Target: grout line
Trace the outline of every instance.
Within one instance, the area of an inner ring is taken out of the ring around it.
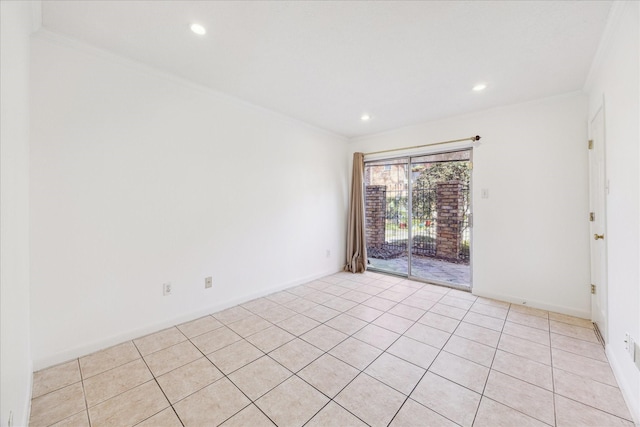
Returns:
[[[326,403],[313,415],[307,421],[303,423],[303,427],[309,424],[314,418],[316,416],[334,400],[330,399],[329,399],[327,403]]]
[[[54,426],[67,420],[71,419],[71,418],[80,414],[85,413],[87,416],[87,420],[89,421],[88,411],[86,408],[85,410],[79,411],[53,423],[54,424],[46,424],[49,426]]]
[[[281,384],[289,379],[293,376],[294,376],[310,386],[318,392],[329,399],[329,401],[314,414],[305,424],[312,420],[324,407],[325,407],[332,401],[342,407],[341,405],[334,401],[334,399],[328,396],[318,389],[313,385],[308,382],[303,378],[298,375],[300,372],[313,363],[323,356],[328,355],[332,357],[336,357],[328,353],[332,350],[332,349],[336,347],[359,331],[363,328],[369,323],[365,322],[365,326],[362,327],[357,330],[352,334],[351,335],[345,334],[346,338],[337,344],[327,351],[320,349],[311,343],[308,342],[301,338],[301,336],[317,328],[321,325],[324,325],[329,321],[336,317],[347,312],[343,311],[329,319],[324,322],[320,322],[320,324],[307,331],[304,332],[298,335],[292,334],[295,338],[293,339],[299,339],[304,342],[309,344],[316,348],[318,348],[322,353],[317,357],[312,360],[307,364],[295,372],[292,373],[292,376],[289,377],[268,391],[264,393],[261,397],[265,395]],[[265,354],[281,366],[291,372],[288,368],[276,360],[274,360],[272,356],[269,354],[271,353],[277,349],[272,349],[269,353]],[[345,408],[342,408],[354,416],[359,419],[361,419],[352,413]],[[351,381],[341,389],[336,395],[337,396]],[[345,362],[339,359],[339,358],[335,358],[343,363],[345,363]],[[272,420],[267,416],[271,421],[275,424],[276,423]],[[344,332],[338,330],[338,333],[339,332],[344,333]],[[361,370],[356,377],[362,372]],[[304,316],[304,314],[300,313],[296,314],[300,314]],[[291,340],[286,343],[288,343],[294,340]],[[317,291],[321,292],[323,291],[319,290]],[[322,305],[322,303],[321,303],[317,305]],[[338,329],[333,328],[332,329],[336,330]],[[331,326],[327,325],[326,326],[330,327]],[[356,306],[360,304],[355,303],[357,304]],[[334,297],[338,297],[340,296],[336,296]],[[328,307],[326,308],[330,308],[332,307]],[[258,409],[260,409],[259,406]],[[332,285],[335,286],[337,285]],[[351,309],[346,309],[349,310]],[[360,320],[362,319],[357,319]],[[285,344],[282,345],[284,346]]]
[[[478,414],[482,400],[485,396],[486,389],[491,373],[493,370],[493,363],[495,362],[495,358],[497,354],[502,336],[507,320],[506,320],[511,309],[511,303],[507,309],[507,314],[504,321],[500,332],[500,336],[498,337],[498,341],[494,350],[493,356],[490,364],[489,369],[481,395],[479,403],[476,409],[476,413],[474,414],[474,418],[472,424],[475,423],[476,418]]]
[[[513,407],[503,402],[498,401],[489,397],[485,396],[486,384],[485,385],[485,389],[483,390],[482,397],[493,401],[499,404],[509,408],[529,418],[532,418],[545,424],[547,424],[546,422],[534,416],[525,413],[519,409]],[[552,398],[554,401],[555,394],[554,392],[544,388],[525,380],[503,372],[493,369],[493,360],[492,362],[489,374],[493,371],[497,372],[503,375],[510,377],[538,388],[545,391],[552,393]],[[504,327],[503,327],[498,344],[499,345],[501,339],[504,332]],[[494,360],[498,350],[507,352],[505,351],[496,347],[496,351],[494,355]],[[556,424],[555,419],[555,404],[554,407],[554,425]],[[544,365],[547,366],[553,371],[552,366],[548,365]],[[511,304],[508,311],[511,312]],[[552,388],[553,386],[553,377],[552,379]],[[550,347],[548,351],[551,351]],[[506,352],[511,354],[513,353]],[[512,335],[506,334],[510,336]],[[505,323],[506,326],[506,320]],[[478,409],[479,412],[479,406]],[[477,411],[476,414],[477,417]],[[475,417],[474,420],[475,423]]]
[[[131,341],[138,352],[143,362],[144,363],[160,391],[161,391],[167,402],[174,412],[179,421],[182,425],[184,427],[184,423],[178,415],[170,400],[166,394],[164,390],[159,383],[156,376],[150,368],[147,362],[142,355],[139,349],[133,340]],[[163,408],[162,410],[139,422],[142,422],[152,417],[165,410],[167,408]],[[142,384],[146,384],[148,381]]]
[[[89,411],[89,407],[86,396],[85,384],[84,383],[84,378],[80,364],[80,361],[78,357],[76,360],[80,374],[80,381],[82,388],[84,404],[85,404],[85,410],[90,427],[91,425],[91,419]]]
[[[303,379],[304,378],[298,377],[300,378],[315,389],[322,394],[326,396],[330,399],[328,403],[325,406],[329,404],[332,401],[338,405],[357,418],[364,422],[364,420],[361,420],[358,416],[354,414],[346,408],[345,408],[333,399],[336,397],[352,383],[357,378],[362,374],[366,375],[373,379],[390,388],[397,391],[397,390],[385,383],[367,374],[365,371],[372,364],[382,355],[386,353],[386,352],[399,338],[403,336],[403,334],[398,334],[398,337],[388,346],[362,370],[356,367],[354,367],[348,363],[341,359],[336,357],[329,353],[330,350],[325,352],[323,355],[326,354],[339,360],[343,363],[347,364],[347,365],[352,367],[359,371],[354,377],[351,381],[350,381],[335,394],[334,398],[328,396],[314,386]],[[365,322],[365,325],[361,328],[355,331],[342,341],[338,344],[335,345],[337,346],[332,347],[332,349],[336,347],[341,343],[345,341],[350,338],[352,338],[364,343],[368,345],[372,345],[361,340],[354,336],[356,334],[368,326],[371,325],[378,326],[372,323],[384,314],[384,313],[388,313],[391,309],[398,305],[401,302],[398,302],[395,304],[386,311],[383,311],[380,315],[368,322],[367,322],[362,319],[357,319]],[[316,416],[320,411],[318,411],[308,422]],[[381,350],[377,347],[373,346],[372,347],[378,349],[376,350]],[[398,410],[403,406],[404,402],[400,406]],[[413,321],[413,325],[414,324],[418,321]],[[304,368],[302,368],[302,369],[297,372],[301,372]],[[393,331],[389,331],[392,332],[397,334],[397,333]],[[357,305],[364,305],[361,303]],[[404,393],[399,392],[403,395]],[[362,302],[366,302],[366,299],[365,301]],[[317,360],[316,358],[314,361]],[[298,376],[297,373],[296,376]],[[365,424],[367,424],[366,421]],[[405,299],[401,300],[402,301]],[[369,306],[364,306],[367,307]],[[351,307],[354,308],[356,307]],[[342,312],[345,313],[347,312]],[[425,372],[426,374],[426,369]]]
[[[239,410],[223,421],[223,423],[230,419],[249,406],[255,402],[241,389],[229,378],[229,376],[207,357],[207,355],[202,352],[195,344],[191,343],[203,356],[205,358],[222,374],[222,377],[194,391],[188,395],[176,402],[176,404],[182,401],[217,382],[221,380],[226,379],[248,399],[250,403]],[[210,354],[227,347],[235,343],[239,342],[243,340],[252,345],[249,341],[242,337],[241,339],[220,349],[216,350]],[[257,360],[265,355],[259,348],[258,350],[264,355],[246,364],[232,372],[230,374],[253,362]],[[173,403],[172,405],[170,401],[171,406],[176,414],[178,416]],[[184,422],[183,422],[178,415],[179,419],[184,427]],[[267,416],[268,420],[270,418]]]
[[[448,343],[462,323],[464,318],[465,318],[471,307],[465,311],[465,312],[464,316],[460,319],[454,319],[458,321],[458,323],[452,332],[449,333],[449,336],[436,355],[430,364],[426,371],[424,375],[426,376],[426,373],[429,372],[434,375],[440,376],[442,378],[453,383],[469,390],[477,394],[478,394],[477,391],[471,389],[450,379],[436,373],[430,370],[433,365],[443,351],[447,352],[444,349]],[[443,414],[442,414],[438,412],[434,409],[432,408],[427,408],[429,409],[441,416],[453,422],[455,422],[449,418]],[[445,293],[447,294],[443,294],[443,297],[447,295],[448,295],[449,292]],[[476,412],[479,407],[479,403],[477,409],[476,407]],[[475,414],[474,416],[474,422],[475,420]],[[465,358],[464,358],[462,359],[469,360]],[[487,380],[488,378],[488,373],[487,375]],[[485,387],[486,385],[486,380],[485,382]],[[459,307],[455,307],[453,308],[457,308]],[[434,314],[438,314],[440,313],[436,313]],[[482,397],[482,393],[480,396]],[[438,304],[440,301],[439,299]],[[447,317],[449,316],[444,316]],[[495,352],[494,355],[495,357]],[[484,393],[484,388],[483,391]]]
[[[555,405],[556,399],[555,380],[554,371],[553,356],[553,352],[551,346],[551,331],[550,322],[547,318],[547,323],[549,327],[549,333],[548,331],[550,349],[549,350],[550,354],[551,370],[551,376],[552,398],[553,411],[554,421],[554,425],[557,425],[557,418],[556,403]]]
[[[608,411],[608,410],[598,408],[594,406],[575,399],[562,394],[555,394],[554,392],[554,396],[559,396],[568,400],[570,400],[579,404],[590,408],[595,410],[628,422],[630,427],[634,427],[635,425],[632,419],[631,413],[629,418],[625,418]]]

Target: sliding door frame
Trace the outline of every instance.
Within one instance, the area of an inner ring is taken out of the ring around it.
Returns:
[[[474,214],[473,191],[473,145],[448,149],[426,150],[408,154],[402,154],[394,156],[366,160],[364,164],[390,160],[406,159],[408,167],[407,172],[408,189],[407,194],[408,223],[407,228],[408,232],[407,247],[407,275],[395,272],[389,272],[385,270],[370,268],[373,271],[394,275],[425,283],[428,283],[471,292],[473,287],[473,244]],[[413,243],[413,208],[412,204],[413,184],[413,180],[411,174],[413,165],[412,160],[419,157],[457,152],[463,151],[469,151],[469,160],[471,173],[469,175],[469,205],[470,209],[469,218],[469,284],[468,286],[431,279],[424,278],[412,275],[412,267],[413,255],[412,251]],[[362,194],[367,194],[364,190]]]

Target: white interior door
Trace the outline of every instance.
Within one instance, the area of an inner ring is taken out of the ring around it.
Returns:
[[[593,119],[590,125],[590,131],[592,148],[589,150],[590,202],[591,263],[592,305],[592,320],[598,327],[603,338],[607,343],[607,256],[606,223],[606,191],[604,113],[602,107]]]

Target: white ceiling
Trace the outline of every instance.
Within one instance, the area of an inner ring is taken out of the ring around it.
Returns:
[[[64,34],[214,89],[348,137],[370,134],[448,116],[560,94],[581,89],[585,81],[611,6],[611,2],[587,1],[342,2],[263,1],[249,2],[175,1],[43,1],[43,27]],[[188,29],[193,21],[203,24],[209,32],[201,38]],[[478,82],[487,82],[488,88],[479,94],[470,89]],[[360,116],[365,112],[373,116],[369,122],[360,122]]]

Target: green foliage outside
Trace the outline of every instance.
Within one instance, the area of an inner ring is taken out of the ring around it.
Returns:
[[[428,164],[423,169],[413,185],[412,196],[412,201],[413,219],[423,224],[425,220],[434,218],[436,211],[436,183],[458,180],[467,185],[470,180],[469,161],[447,161],[449,162],[434,163]],[[406,196],[391,197],[386,199],[386,219],[393,222],[391,224],[387,223],[388,228],[394,222],[397,224],[407,222],[408,201]],[[467,200],[465,200],[465,212]]]
[[[412,208],[414,218],[425,219],[433,218],[436,208],[436,183],[458,180],[465,184],[470,183],[470,170],[468,161],[449,161],[447,162],[427,164],[426,168],[419,175],[413,187]]]
[[[438,183],[453,181],[459,181],[465,186],[469,185],[470,179],[469,160],[452,161],[415,165],[412,174],[419,173],[412,186],[412,211],[413,249],[435,247],[435,231],[437,187]],[[386,231],[393,233],[393,237],[387,235],[387,242],[406,248],[407,244],[408,202],[408,196],[398,196],[386,198]],[[465,236],[468,226],[466,218],[469,207],[469,196],[467,191],[463,191],[463,210],[465,217],[462,225],[461,236]],[[464,259],[468,259],[469,253],[469,241],[464,238],[461,242],[460,253]]]
[[[397,223],[407,221],[407,213],[408,201],[406,196],[399,196],[392,198],[386,198],[386,219],[394,221]]]

